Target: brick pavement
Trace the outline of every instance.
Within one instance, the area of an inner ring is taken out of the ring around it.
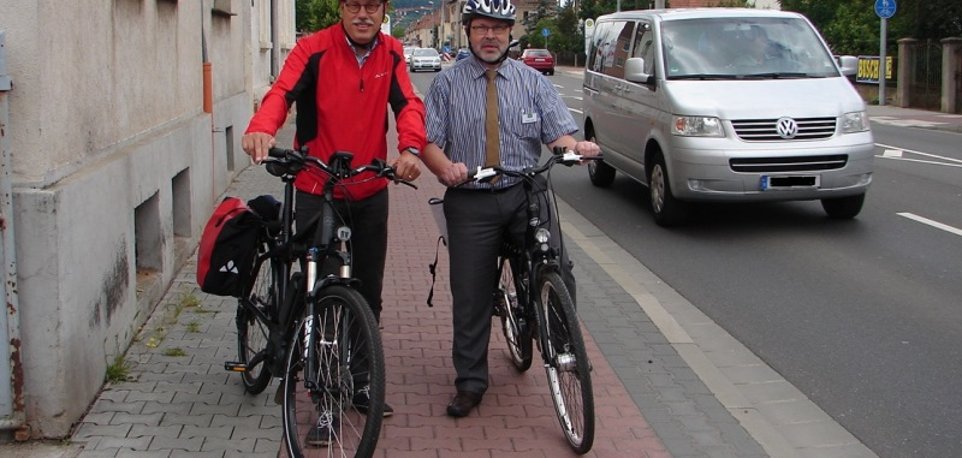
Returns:
[[[447,257],[443,248],[433,309],[425,304],[430,279],[427,267],[434,258],[438,230],[426,200],[443,193],[443,188],[428,175],[419,181],[420,190],[392,186],[388,268],[386,273],[382,319],[387,375],[387,399],[397,412],[385,420],[378,452],[380,456],[400,457],[491,456],[546,457],[571,454],[561,432],[547,390],[544,372],[536,365],[525,374],[517,374],[506,358],[503,337],[495,331],[491,346],[491,386],[477,412],[457,420],[446,417],[443,411],[453,392],[454,371],[451,362],[450,294],[447,282]],[[195,261],[186,264],[126,355],[131,380],[106,386],[70,439],[84,446],[80,457],[145,456],[167,457],[276,456],[281,445],[280,407],[273,403],[272,396],[276,382],[259,396],[245,395],[238,376],[224,371],[223,362],[234,358],[236,332],[233,326],[235,300],[200,293],[194,282]],[[587,456],[624,456],[653,457],[670,456],[591,337],[586,333],[592,365],[597,414],[597,430],[594,448]],[[226,194],[250,198],[266,192],[280,195],[281,184],[257,167],[250,167],[239,176]],[[199,306],[184,306],[185,298],[200,298]]]

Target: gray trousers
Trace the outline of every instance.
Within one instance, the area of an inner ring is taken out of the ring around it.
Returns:
[[[505,237],[518,244],[522,243],[527,224],[526,195],[523,186],[519,184],[505,190],[496,191],[449,189],[444,197],[444,210],[447,227],[450,259],[450,280],[453,299],[453,361],[457,374],[455,383],[457,391],[467,391],[484,394],[488,386],[488,347],[490,339],[494,292],[497,284],[497,262]],[[562,273],[571,295],[575,296],[574,281],[566,253],[561,253]],[[551,244],[556,248],[560,247],[560,231],[554,221]],[[542,212],[548,211],[548,203],[542,202]]]

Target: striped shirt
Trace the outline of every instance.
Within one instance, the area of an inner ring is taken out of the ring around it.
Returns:
[[[537,71],[517,61],[508,59],[498,68],[496,82],[498,95],[501,168],[516,170],[537,165],[543,144],[549,144],[564,135],[574,134],[578,129],[577,124],[551,82]],[[440,147],[452,162],[463,162],[470,172],[485,164],[485,116],[486,86],[485,67],[472,55],[440,73],[434,80],[425,99],[427,139]],[[517,178],[504,177],[493,187],[502,188],[517,184]],[[463,188],[486,189],[491,185],[468,183]]]

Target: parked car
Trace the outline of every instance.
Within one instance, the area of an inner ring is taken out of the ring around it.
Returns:
[[[414,72],[425,69],[432,70],[436,72],[441,71],[441,59],[438,51],[432,48],[418,48],[413,51],[409,67],[409,71]]]
[[[602,147],[604,160],[589,163],[590,182],[601,188],[612,184],[617,170],[648,186],[654,220],[665,227],[684,222],[692,201],[763,201],[818,200],[830,218],[854,218],[860,211],[873,174],[873,139],[864,102],[845,76],[855,74],[857,60],[852,56],[841,57],[839,66],[813,25],[801,14],[780,11],[712,8],[704,10],[630,11],[602,16],[597,19],[584,73],[584,134]]]
[[[466,48],[460,48],[457,53],[456,56],[456,61],[459,61],[463,59],[467,58],[471,56],[471,51]]]
[[[521,55],[520,60],[527,65],[538,70],[543,73],[549,75],[553,75],[555,68],[555,61],[553,55],[547,49],[529,48],[523,51]]]
[[[410,46],[404,46],[403,51],[404,55],[406,64],[410,65],[411,57],[411,56],[413,52],[416,47]]]

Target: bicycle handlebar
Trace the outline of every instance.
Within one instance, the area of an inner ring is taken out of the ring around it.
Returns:
[[[370,164],[354,168],[349,167],[353,154],[345,151],[337,151],[330,157],[330,162],[326,163],[320,159],[306,154],[306,148],[301,151],[291,149],[272,147],[268,153],[268,157],[263,160],[269,172],[277,176],[299,174],[305,165],[310,165],[320,170],[339,181],[347,179],[365,172],[374,172],[377,177],[384,177],[396,183],[405,184],[417,190],[416,184],[397,176],[395,168],[389,165],[382,159],[374,159]],[[271,165],[276,163],[277,167]]]
[[[580,162],[588,160],[598,160],[602,159],[602,155],[592,156],[584,156],[580,154],[562,147],[557,147],[553,149],[553,155],[540,166],[525,168],[520,171],[508,170],[497,166],[484,168],[478,167],[474,172],[468,172],[468,180],[464,183],[471,182],[480,183],[490,179],[498,175],[502,175],[516,177],[525,177],[537,175],[546,171],[556,164],[561,164],[569,167]]]

